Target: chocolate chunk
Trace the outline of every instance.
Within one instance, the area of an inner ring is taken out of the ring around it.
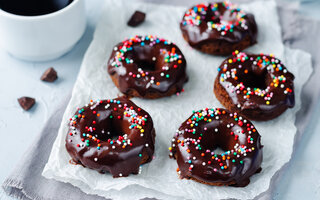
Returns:
[[[47,69],[43,74],[41,77],[42,82],[43,81],[49,82],[53,82],[58,78],[57,76],[57,72],[53,69],[55,68],[50,67],[52,68]]]
[[[20,105],[23,109],[27,111],[28,110],[35,104],[35,99],[30,97],[22,97],[18,99],[18,101]]]
[[[135,11],[135,13],[133,14],[128,22],[128,25],[134,27],[138,26],[140,24],[145,20],[146,14],[140,11]]]

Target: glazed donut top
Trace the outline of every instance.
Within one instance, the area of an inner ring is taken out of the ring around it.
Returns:
[[[75,115],[70,119],[69,130],[66,140],[66,147],[69,153],[76,163],[80,163],[87,167],[103,172],[108,171],[115,177],[128,175],[137,168],[139,168],[143,152],[147,152],[148,156],[152,157],[154,149],[154,132],[152,119],[147,112],[138,107],[132,101],[122,98],[104,100],[92,101],[82,108],[79,108]]]
[[[113,75],[115,73],[119,74],[119,87],[122,92],[133,87],[143,98],[147,92],[154,91],[159,91],[163,93],[167,92],[174,84],[179,88],[178,91],[182,91],[182,88],[187,79],[186,70],[186,61],[181,51],[176,45],[169,41],[152,35],[146,36],[136,36],[123,41],[116,46],[110,57],[108,69],[109,74]]]
[[[246,14],[246,13],[229,2],[225,1],[226,2],[222,2],[211,4],[199,4],[191,8],[186,12],[180,25],[181,29],[192,33],[193,31],[201,34],[189,34],[189,41],[192,46],[196,45],[201,42],[207,40],[225,40],[232,43],[240,42],[248,33],[253,43],[257,42],[256,41],[257,35],[257,29],[256,24],[254,18],[252,14]]]
[[[242,185],[242,181],[247,180],[248,176],[253,175],[260,166],[262,159],[262,147],[259,134],[251,122],[235,113],[230,113],[226,110],[217,108],[207,108],[202,110],[194,111],[192,115],[183,123],[177,131],[170,148],[170,156],[176,156],[177,161],[179,168],[180,176],[185,177],[193,177],[199,180],[207,183],[222,182],[226,183],[235,181],[235,184]],[[216,152],[218,146],[225,152],[221,153]]]
[[[260,108],[263,110],[271,110],[280,105],[286,105],[289,107],[293,107],[295,102],[294,95],[294,84],[293,86],[294,75],[289,72],[280,60],[271,55],[257,54],[259,55],[248,54],[241,52],[235,51],[232,56],[224,61],[218,69],[219,82],[229,94],[232,99],[234,104],[239,108],[243,109]]]

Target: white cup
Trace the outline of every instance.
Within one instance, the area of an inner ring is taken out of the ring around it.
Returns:
[[[0,9],[0,46],[15,57],[25,60],[32,61],[45,61],[54,59],[59,57],[70,51],[75,44],[79,41],[85,30],[86,24],[86,20],[84,0],[73,0],[69,5],[55,12],[43,15],[35,16],[24,16],[12,14]]]

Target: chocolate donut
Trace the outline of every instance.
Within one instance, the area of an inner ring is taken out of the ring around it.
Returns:
[[[242,50],[256,43],[258,29],[253,15],[245,13],[234,5],[227,1],[211,4],[199,4],[186,11],[180,24],[180,28],[184,38],[190,45],[192,47],[206,53],[216,55],[228,55],[237,50]]]
[[[214,92],[217,98],[227,109],[241,114],[252,120],[270,120],[280,115],[288,108],[292,108],[295,102],[294,95],[294,75],[289,72],[280,60],[271,55],[266,55],[262,54],[256,55],[235,51],[233,55],[225,60],[218,69],[219,72],[215,80],[214,87]]]
[[[262,153],[262,146],[259,141],[261,137],[251,122],[236,113],[231,113],[226,110],[217,108],[212,110],[207,108],[195,112],[181,125],[173,139],[171,147],[169,148],[171,157],[176,159],[178,166],[177,172],[181,178],[191,179],[206,184],[220,186],[226,185],[243,187],[250,183],[249,177],[261,171]],[[219,146],[224,152],[219,154],[217,150]]]
[[[138,174],[140,165],[151,161],[154,152],[155,132],[152,119],[147,112],[138,107],[128,99],[122,97],[112,100],[92,101],[82,108],[79,108],[75,114],[70,120],[68,133],[66,139],[66,148],[71,157],[73,162],[95,170],[101,173],[110,172],[115,177],[127,176],[130,174]]]
[[[122,42],[115,46],[108,63],[108,71],[113,81],[122,93],[128,96],[134,96],[153,99],[171,95],[183,91],[183,84],[187,81],[186,68],[186,61],[180,49],[174,44],[164,39],[159,38],[155,36],[150,35],[146,36],[136,36]]]

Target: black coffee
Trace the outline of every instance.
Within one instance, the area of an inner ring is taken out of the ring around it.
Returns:
[[[13,14],[27,16],[34,16],[48,14],[59,10],[65,7],[70,4],[73,0],[0,0],[0,9]]]

